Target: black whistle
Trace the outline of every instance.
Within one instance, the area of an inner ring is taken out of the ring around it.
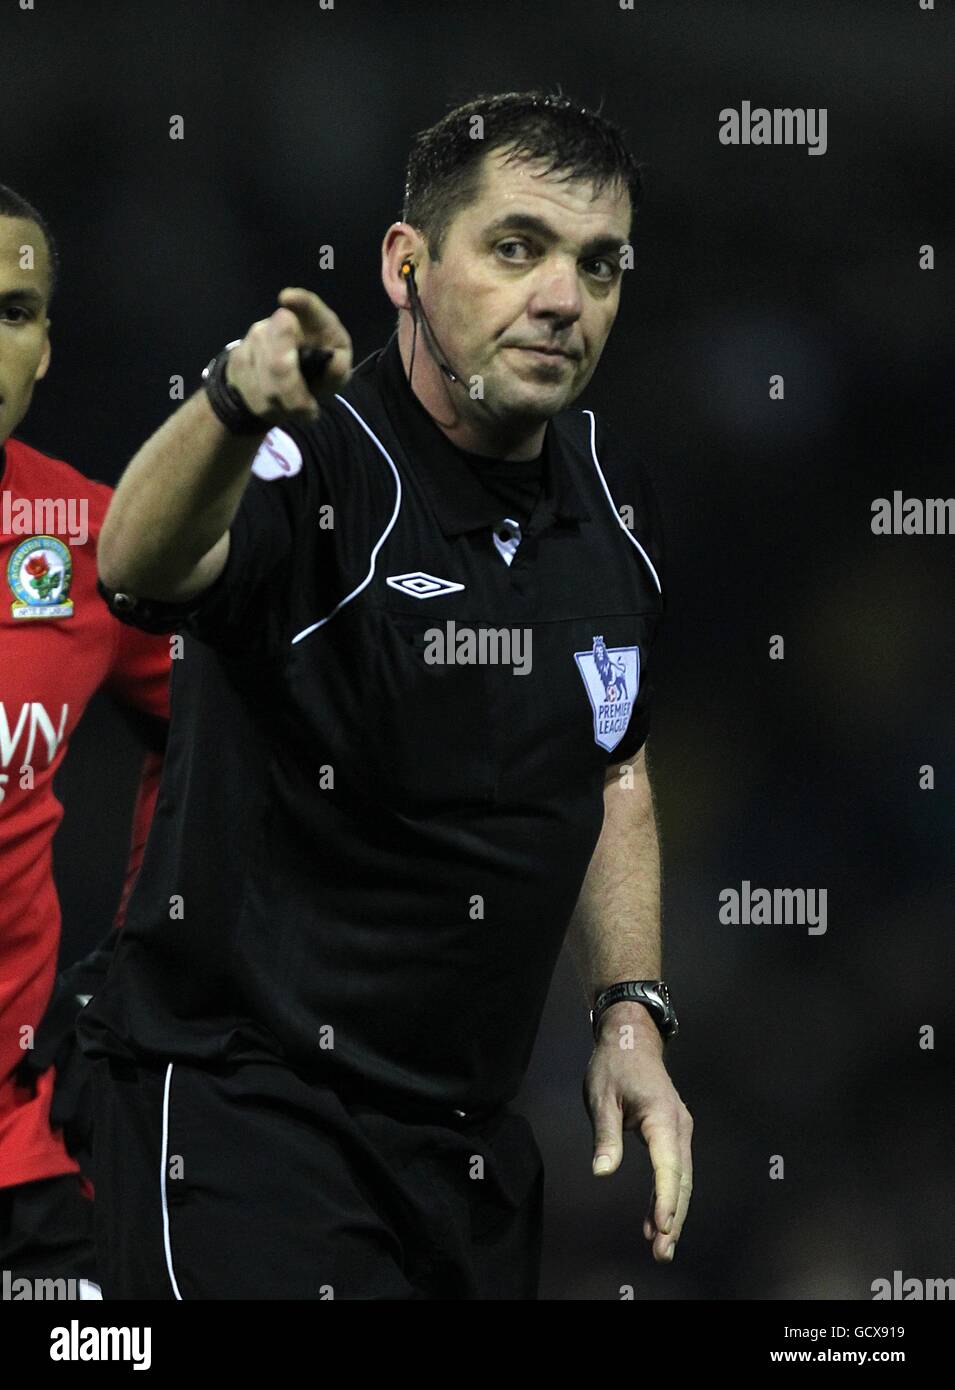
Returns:
[[[333,355],[331,351],[315,347],[306,347],[298,349],[299,368],[311,391],[320,384],[325,372],[326,365]]]

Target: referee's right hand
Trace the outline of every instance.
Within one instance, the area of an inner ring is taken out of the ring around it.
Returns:
[[[226,381],[240,393],[249,409],[271,424],[315,422],[320,412],[319,402],[330,399],[348,381],[352,366],[352,340],[336,314],[314,293],[302,288],[284,288],[278,296],[279,306],[270,317],[254,323],[244,338],[229,353],[226,365]],[[298,350],[302,347],[318,347],[333,352],[326,365],[319,389],[313,394],[299,368]]]

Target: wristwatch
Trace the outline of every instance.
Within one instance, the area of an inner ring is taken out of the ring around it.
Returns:
[[[664,980],[619,981],[597,994],[590,1015],[595,1042],[601,1015],[614,1003],[629,1000],[643,1004],[651,1014],[665,1043],[678,1032],[679,1024],[670,1002],[669,992]]]

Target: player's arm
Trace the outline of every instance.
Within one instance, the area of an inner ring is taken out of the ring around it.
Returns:
[[[331,350],[318,399],[329,398],[347,379],[352,365],[352,341],[337,316],[318,296],[304,289],[284,289],[279,296],[280,307],[267,319],[256,322],[229,355],[225,379],[241,394],[250,411],[263,417],[261,434],[237,436],[230,433],[215,414],[203,389],[183,404],[140,449],[128,465],[112,497],[98,542],[99,578],[108,590],[173,602],[185,600],[209,587],[224,568],[229,550],[229,531],[249,480],[251,463],[270,426],[286,422],[304,424],[316,420],[320,409],[299,368],[298,348],[309,345]]]
[[[594,1173],[613,1173],[623,1158],[623,1130],[636,1130],[648,1148],[654,1173],[654,1193],[643,1229],[657,1260],[672,1258],[668,1248],[679,1238],[692,1190],[691,1117],[663,1065],[663,1044],[650,1012],[639,1003],[626,1001],[610,1006],[601,1017],[598,1037],[584,1083],[584,1098],[594,1131]],[[620,980],[661,978],[660,857],[654,806],[643,747],[626,764],[609,766],[605,781],[603,826],[568,930],[568,942],[590,1007],[597,992]]]

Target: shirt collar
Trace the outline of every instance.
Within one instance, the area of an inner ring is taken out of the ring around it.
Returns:
[[[396,330],[380,353],[375,374],[386,407],[417,477],[425,488],[444,535],[450,537],[493,526],[501,520],[501,502],[483,489],[465,461],[418,399],[408,381],[401,358]],[[549,421],[545,431],[542,493],[527,530],[539,533],[555,519],[563,521],[589,520],[589,515],[575,486],[552,425]]]

